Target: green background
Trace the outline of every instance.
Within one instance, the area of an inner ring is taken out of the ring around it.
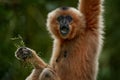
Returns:
[[[52,47],[52,41],[53,41],[50,36],[46,29],[46,25],[45,25],[48,12],[49,12],[54,9],[61,6],[70,6],[77,7],[77,4],[78,0],[0,0],[0,80],[24,80],[30,73],[32,69],[31,65],[27,65],[21,62],[20,62],[15,58],[14,53],[17,48],[15,47],[13,41],[10,39],[19,36],[20,35],[22,36],[26,46],[27,46],[37,51],[39,55],[40,56],[47,62],[49,61],[51,53]],[[104,13],[104,17],[105,29],[104,27],[105,34],[104,45],[103,50],[100,56],[100,60],[98,79],[96,80],[120,80],[120,57],[119,59],[120,53],[120,0],[105,0],[104,5],[105,12]]]

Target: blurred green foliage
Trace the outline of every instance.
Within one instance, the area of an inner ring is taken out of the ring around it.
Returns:
[[[21,35],[22,36],[26,46],[27,46],[37,51],[42,58],[47,62],[48,62],[52,51],[52,39],[51,39],[49,34],[46,29],[46,25],[45,24],[48,12],[49,12],[54,9],[61,6],[70,6],[77,7],[76,3],[77,5],[78,0],[0,0],[0,80],[24,80],[30,73],[32,69],[31,67],[26,67],[14,57],[14,53],[16,49],[11,39],[19,35]],[[120,41],[120,0],[105,0],[104,5],[105,10],[104,14],[105,30],[106,35],[105,33],[104,45],[103,50],[100,57],[100,64],[99,69],[98,80],[120,80],[120,57],[119,59],[120,53],[119,55],[120,44],[119,39]]]

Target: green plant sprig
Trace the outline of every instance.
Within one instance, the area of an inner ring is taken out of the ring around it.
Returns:
[[[12,42],[13,40],[14,45],[16,48],[25,47],[25,44],[22,37],[19,35],[17,36],[19,37],[11,38]]]

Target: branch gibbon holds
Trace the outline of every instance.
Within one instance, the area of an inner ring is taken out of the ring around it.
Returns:
[[[78,9],[77,9],[70,7],[61,7],[56,9],[48,14],[47,24],[47,28],[51,35],[54,40],[53,47],[52,58],[51,56],[50,64],[45,63],[41,58],[37,56],[35,51],[26,47],[22,47],[17,50],[16,53],[16,57],[21,60],[32,63],[34,67],[34,69],[30,75],[31,76],[28,76],[26,80],[96,80],[96,78],[98,70],[98,60],[99,54],[101,50],[102,42],[103,44],[102,37],[103,30],[102,19],[101,14],[102,16],[102,1],[100,0],[79,0],[79,4]]]

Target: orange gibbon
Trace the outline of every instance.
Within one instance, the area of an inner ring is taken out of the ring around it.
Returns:
[[[31,49],[26,47],[22,47],[16,50],[15,56],[20,60],[23,60],[27,62],[30,62],[34,67],[34,68],[31,74],[25,79],[28,80],[96,80],[98,69],[98,62],[99,54],[101,50],[103,41],[102,42],[103,37],[102,36],[103,32],[102,15],[102,0],[79,0],[78,9],[76,9],[72,7],[61,7],[49,13],[46,25],[47,25],[47,28],[51,35],[54,40],[53,45],[53,50],[51,59],[49,64],[45,63],[36,53],[35,51]]]

